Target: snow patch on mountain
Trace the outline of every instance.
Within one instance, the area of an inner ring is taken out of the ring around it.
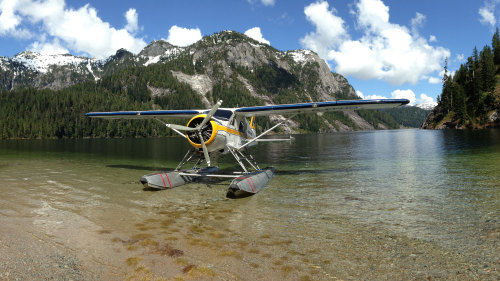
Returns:
[[[21,64],[36,71],[43,73],[47,73],[49,69],[52,65],[62,66],[69,65],[77,66],[88,61],[94,59],[90,59],[82,57],[77,57],[69,54],[55,55],[44,55],[34,52],[29,51],[25,51],[13,57],[12,60]]]
[[[92,69],[91,64],[91,60],[89,59],[87,60],[87,64],[86,66],[88,70],[92,75],[93,76],[95,81],[98,81],[100,78],[95,75]]]
[[[160,62],[162,60],[167,60],[176,56],[182,52],[183,50],[184,52],[184,48],[177,47],[173,47],[173,48],[166,50],[163,54],[155,56],[142,56],[142,57],[148,60],[142,65],[146,66]]]
[[[0,57],[0,70],[5,71],[7,71],[7,68],[4,64],[5,57],[4,59],[4,57]]]
[[[422,109],[427,110],[433,110],[437,105],[437,103],[435,102],[430,102],[426,103],[416,104],[415,106]]]
[[[298,63],[304,63],[310,60],[309,57],[309,56],[312,52],[309,50],[296,50],[292,51],[289,51],[288,54],[290,54],[295,62]]]
[[[160,61],[161,55],[157,56],[151,57],[147,57],[148,59],[148,60],[145,64],[144,62],[144,66],[149,66],[147,65],[158,63]]]

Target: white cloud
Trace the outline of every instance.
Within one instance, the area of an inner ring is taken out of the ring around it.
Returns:
[[[428,83],[433,84],[437,84],[441,83],[442,79],[438,77],[429,77],[428,79]]]
[[[429,40],[429,42],[437,42],[437,40],[436,36],[432,35],[430,35]]]
[[[416,99],[415,93],[411,90],[409,89],[405,90],[401,90],[400,89],[393,91],[391,94],[391,98],[396,99],[407,99],[410,101],[409,105],[422,104],[431,104],[436,105],[436,103],[433,98],[423,93],[421,94],[419,99]],[[373,95],[361,96],[360,93],[363,94],[359,91],[355,91],[361,98],[366,99],[387,99],[387,97],[379,95]]]
[[[344,21],[336,15],[334,9],[329,10],[328,2],[317,2],[305,7],[304,11],[308,20],[315,26],[315,31],[308,34],[300,40],[303,46],[317,52],[323,59],[334,62],[336,72],[345,75],[351,75],[360,79],[375,79],[384,80],[394,85],[401,85],[407,83],[416,83],[427,75],[443,68],[441,64],[445,57],[450,57],[450,51],[442,47],[434,47],[429,45],[426,39],[419,36],[416,28],[425,22],[425,16],[418,13],[412,21],[412,28],[415,32],[410,32],[408,28],[389,22],[389,8],[380,0],[359,0],[354,7],[358,10],[350,12],[356,16],[357,26],[362,33],[362,37],[356,40],[350,39],[344,26]]]
[[[50,55],[65,54],[69,53],[69,51],[61,45],[59,39],[55,38],[52,42],[39,42],[37,41],[31,44],[29,48],[30,50],[46,55]]]
[[[268,40],[264,39],[260,29],[260,27],[255,27],[245,31],[245,33],[244,34],[257,41],[264,44],[270,45],[270,43]]]
[[[492,10],[487,9],[489,8],[483,7],[479,9],[479,13],[481,17],[480,20],[480,22],[484,24],[488,24],[492,26],[494,26],[496,22],[496,19]]]
[[[494,13],[496,5],[500,4],[500,0],[490,0],[484,2],[482,7],[480,8],[478,12],[480,16],[480,22],[487,25],[489,24],[490,26],[494,27],[497,21]]]
[[[22,20],[20,16],[16,14],[16,10],[17,10],[19,5],[18,1],[2,1],[0,4],[0,35],[4,35],[8,33],[12,33],[16,31],[16,29]]]
[[[395,99],[407,99],[410,101],[410,105],[414,105],[416,101],[415,93],[411,90],[410,89],[404,90],[398,90],[400,89],[396,90],[391,93],[391,97]]]
[[[387,99],[387,97],[379,95],[373,94],[375,95],[366,95],[362,92],[358,90],[356,90],[356,92],[357,96],[358,96],[362,99],[368,99],[366,100],[377,99]]]
[[[274,6],[275,2],[275,0],[261,0],[261,3],[265,6]]]
[[[411,21],[412,33],[414,34],[418,34],[418,28],[422,27],[426,19],[426,16],[422,14],[417,12],[415,18],[414,17]]]
[[[136,38],[130,31],[138,31],[138,16],[135,10],[131,9],[125,14],[127,22],[127,28],[119,29],[112,27],[98,16],[96,10],[88,4],[76,9],[66,8],[65,0],[47,0],[43,1],[23,0],[13,0],[0,2],[0,36],[18,36],[17,32],[21,31],[25,38],[38,38],[31,46],[32,49],[48,50],[52,48],[56,50],[70,49],[78,53],[82,53],[99,58],[103,58],[113,54],[122,47],[137,54],[146,44],[142,38]],[[48,43],[39,38],[49,37],[52,43]]]
[[[261,1],[255,0],[249,0],[247,1],[251,4],[255,4],[257,2],[261,2],[262,5],[267,6],[274,6],[274,5],[276,1],[277,0],[259,0]]]
[[[435,103],[434,99],[432,97],[425,95],[427,94],[422,93],[420,96],[420,99],[418,101],[419,105],[421,103]]]
[[[329,4],[325,1],[323,2],[319,2],[313,3],[305,7],[304,12],[308,21],[310,21],[315,27],[315,31],[309,33],[304,37],[300,39],[302,46],[303,46],[316,52],[324,59],[328,59],[328,53],[331,49],[339,46],[344,40],[348,39],[347,33],[344,27],[344,23],[343,19],[335,15],[336,11],[333,9],[329,10]]]
[[[169,29],[169,33],[168,37],[166,41],[173,45],[183,47],[188,46],[196,42],[202,38],[201,32],[199,28],[190,29],[181,27],[174,25]]]
[[[356,95],[361,98],[364,99],[364,95],[361,91],[357,90],[356,91]]]
[[[125,13],[125,17],[127,21],[125,28],[127,31],[133,34],[137,32],[139,30],[138,21],[138,15],[136,11],[136,9],[131,8]]]
[[[383,96],[377,95],[369,95],[364,98],[366,99],[386,99],[388,98]]]

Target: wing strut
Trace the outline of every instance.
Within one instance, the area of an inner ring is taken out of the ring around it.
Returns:
[[[187,138],[187,136],[183,133],[178,130],[171,125],[175,125],[173,124],[169,124],[157,118],[154,118],[154,120],[156,120],[161,123],[165,125],[167,127],[171,129],[177,133],[185,138]],[[187,126],[186,128],[188,128]]]
[[[258,136],[252,139],[243,145],[235,149],[239,151],[244,148],[250,144],[256,141],[270,132],[277,127],[281,125],[297,115],[298,114],[295,114],[275,125]]]

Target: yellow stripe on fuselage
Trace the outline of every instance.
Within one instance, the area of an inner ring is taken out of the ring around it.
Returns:
[[[217,129],[220,130],[224,131],[231,134],[246,138],[247,139],[252,139],[249,136],[231,128],[223,126],[218,124]]]

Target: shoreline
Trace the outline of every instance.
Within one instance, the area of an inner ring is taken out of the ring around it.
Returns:
[[[126,233],[103,228],[74,213],[47,207],[31,216],[0,216],[2,227],[0,231],[0,280],[28,280],[52,278],[56,280],[283,280],[391,279],[408,280],[437,279],[465,280],[469,279],[494,280],[499,276],[498,267],[500,260],[485,267],[479,261],[473,262],[467,256],[441,247],[430,241],[424,241],[386,232],[373,225],[357,224],[338,216],[334,222],[335,230],[329,237],[329,243],[312,244],[304,240],[285,239],[264,232],[253,238],[233,229],[216,229],[214,222],[230,209],[221,210],[217,203],[207,203],[200,205],[182,205],[178,211],[160,210],[157,217],[153,217],[141,222],[130,221],[133,230]],[[498,239],[499,231],[492,231],[489,239]],[[324,259],[324,251],[328,251],[329,259]],[[203,221],[213,222],[206,225]]]

